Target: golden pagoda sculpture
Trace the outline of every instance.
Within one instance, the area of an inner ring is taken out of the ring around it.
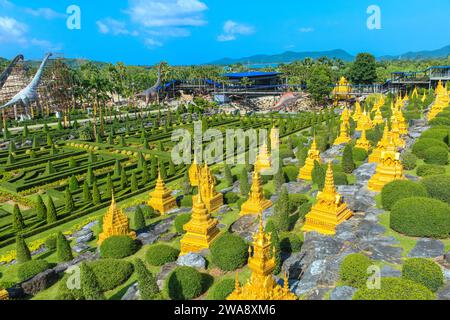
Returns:
[[[10,300],[9,299],[9,294],[7,290],[3,289],[1,290],[0,291],[0,301]]]
[[[351,116],[350,112],[347,107],[345,107],[342,112],[340,120],[343,122],[344,122],[348,123],[351,117]]]
[[[400,160],[400,154],[397,150],[392,138],[391,137],[388,144],[385,149],[381,154],[381,161],[377,165],[376,169],[376,173],[372,176],[368,183],[368,189],[372,191],[379,192],[383,189],[384,185],[392,181],[396,180],[400,180],[404,179],[403,172],[403,167]]]
[[[257,214],[263,211],[272,206],[272,202],[264,198],[262,186],[261,176],[257,170],[255,170],[252,175],[252,183],[250,191],[248,200],[242,204],[241,208],[240,215]]]
[[[290,291],[286,272],[284,276],[284,287],[280,286],[275,280],[272,274],[276,266],[275,253],[271,248],[271,235],[263,231],[263,226],[262,213],[260,213],[259,220],[260,218],[259,229],[253,237],[253,255],[250,247],[249,251],[248,266],[252,273],[247,283],[242,286],[239,283],[238,276],[236,273],[235,289],[227,298],[227,300],[297,300],[297,296]]]
[[[414,99],[419,97],[419,95],[417,87],[414,87],[414,89],[411,95],[411,98]]]
[[[322,234],[329,235],[334,235],[336,226],[340,224],[351,217],[353,213],[347,206],[342,197],[336,190],[331,160],[328,164],[328,168],[326,173],[325,184],[323,191],[317,194],[317,201],[310,211],[305,217],[306,222],[301,231],[308,232],[315,231]]]
[[[371,146],[370,142],[367,140],[366,135],[366,131],[367,130],[363,129],[361,135],[361,137],[356,141],[355,148],[358,148],[366,150],[367,152],[370,150]]]
[[[395,146],[401,148],[405,148],[406,144],[406,142],[401,138],[400,134],[400,130],[397,117],[396,115],[392,115],[391,118],[391,124],[390,139],[391,137]]]
[[[354,121],[358,122],[361,116],[362,116],[362,112],[360,103],[357,101],[355,104],[355,111],[352,117]]]
[[[351,142],[351,137],[350,137],[348,132],[349,124],[348,122],[342,122],[340,125],[340,132],[339,136],[335,139],[334,144],[335,145],[347,144],[347,143]]]
[[[129,224],[129,220],[127,216],[123,212],[116,204],[114,194],[112,194],[112,201],[110,206],[107,212],[103,218],[103,222],[102,231],[99,235],[98,245],[100,245],[103,241],[112,236],[128,236],[135,240],[136,236],[135,231],[130,231]]]
[[[222,193],[218,193],[215,188],[216,181],[206,162],[205,164],[199,171],[199,193],[201,193],[202,200],[206,206],[209,212],[214,212],[220,208],[223,204],[223,197]],[[192,201],[195,201],[196,196],[194,196]]]
[[[406,120],[401,109],[399,109],[396,114],[396,116],[398,123],[399,133],[402,135],[404,135],[408,133],[408,125]]]
[[[384,127],[384,130],[382,138],[381,138],[376,147],[369,156],[368,161],[370,163],[377,163],[381,161],[381,154],[389,144],[389,130],[387,123],[386,123]]]
[[[194,159],[192,164],[189,169],[188,173],[191,186],[198,186],[199,184],[199,174],[201,167],[197,162],[197,159],[195,155],[194,154]]]
[[[271,151],[272,150],[278,149],[280,144],[279,135],[279,130],[273,126],[270,133]]]
[[[447,90],[443,85],[442,81],[440,79],[439,81],[435,91],[436,96],[436,100],[440,100],[444,106],[444,107],[448,106],[449,102],[449,98]]]
[[[172,191],[166,187],[164,182],[161,177],[159,170],[158,171],[158,177],[156,183],[155,189],[150,195],[150,199],[147,204],[162,215],[163,215],[172,209],[176,207],[176,199],[171,195]]]
[[[300,169],[298,177],[299,180],[305,180],[310,181],[313,179],[312,178],[311,174],[314,167],[314,161],[318,161],[320,165],[321,164],[320,151],[318,150],[315,137],[314,136],[313,141],[305,161],[305,165]]]
[[[201,193],[199,193],[195,198],[192,209],[192,213],[190,221],[182,227],[187,232],[180,241],[180,255],[184,255],[191,252],[198,252],[209,248],[211,243],[219,233],[220,231],[217,226],[219,221],[211,217],[211,215],[202,199]]]
[[[350,97],[349,92],[350,94],[351,89],[350,85],[345,77],[341,77],[339,81],[336,85],[332,92],[332,94],[334,97],[334,104],[336,105],[342,100],[348,100]]]
[[[357,126],[355,130],[358,131],[362,131],[363,129],[368,130],[372,129],[374,127],[370,118],[370,114],[367,114],[366,111],[364,111],[357,121]]]
[[[266,170],[271,168],[271,157],[266,144],[263,144],[260,148],[258,155],[256,156],[256,160],[254,166],[255,170],[261,173],[262,172]]]
[[[377,100],[375,103],[372,111],[376,112],[373,120],[373,125],[377,125],[385,123],[384,122],[381,110],[381,108],[384,104],[384,98]]]
[[[426,101],[427,97],[426,91],[425,90],[421,99],[421,102],[424,103]]]

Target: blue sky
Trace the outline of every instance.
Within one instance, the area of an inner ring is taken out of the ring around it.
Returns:
[[[48,50],[72,58],[86,58],[114,63],[120,61],[130,64],[153,64],[164,59],[172,64],[191,64],[204,63],[225,57],[241,57],[256,54],[272,54],[287,51],[317,51],[335,49],[343,49],[353,54],[364,51],[371,52],[376,55],[399,54],[410,51],[437,49],[450,44],[448,33],[450,29],[450,0],[418,0],[401,1],[397,0],[352,0],[342,1],[328,0],[316,1],[294,0],[131,0],[114,1],[94,0],[0,0],[0,56],[10,58],[21,52],[28,59],[40,59]],[[81,30],[69,30],[66,25],[67,15],[66,10],[71,5],[77,5],[81,11]],[[377,5],[381,11],[381,30],[368,30],[366,22],[369,16],[366,11],[370,5]]]

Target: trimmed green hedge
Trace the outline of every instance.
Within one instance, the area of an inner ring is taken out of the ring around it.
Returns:
[[[440,266],[433,261],[427,259],[421,258],[410,258],[412,259],[407,259],[403,265],[402,273],[402,277],[404,278],[425,286],[433,292],[436,292],[444,283],[443,274],[441,270]]]
[[[358,290],[354,295],[353,300],[435,300],[435,295],[430,290],[423,286],[412,281],[400,278],[381,278],[381,289],[371,289],[364,287]]]
[[[169,298],[173,300],[190,300],[199,296],[203,293],[203,281],[202,274],[195,269],[191,267],[182,266],[184,267],[179,267],[172,271],[165,281],[164,288]]]
[[[102,291],[106,291],[111,290],[124,283],[125,283],[134,272],[134,268],[132,263],[128,261],[115,259],[103,259],[87,263],[92,269],[97,278],[99,284]]]
[[[19,279],[19,281],[24,281],[31,278],[40,273],[50,268],[50,264],[47,261],[43,260],[30,260],[19,265],[17,271],[17,275]]]
[[[435,139],[425,138],[421,138],[417,140],[413,146],[412,151],[416,156],[422,159],[426,158],[425,157],[425,151],[430,148],[433,147],[438,146],[443,148],[447,148],[447,145],[443,142],[439,140]]]
[[[443,238],[448,238],[450,231],[450,207],[445,203],[434,199],[419,197],[414,197],[398,200],[392,208],[390,218],[390,227],[396,231],[409,236],[420,237]]]
[[[446,168],[443,166],[436,165],[430,164],[425,164],[418,167],[417,166],[416,172],[418,176],[422,177],[434,175],[438,175],[445,174],[446,172]]]
[[[372,263],[370,259],[364,255],[359,253],[354,253],[356,254],[351,254],[345,257],[340,267],[339,275],[342,282],[346,285],[357,288],[362,288],[366,286],[367,280],[369,276],[367,271],[369,267]]]
[[[448,144],[448,141],[446,141],[448,135],[450,131],[449,129],[442,129],[436,128],[432,128],[422,133],[421,138],[429,138],[438,140]]]
[[[102,258],[113,258],[118,259],[130,256],[136,252],[138,248],[137,242],[129,236],[113,236],[108,238],[103,241],[100,247],[100,253]]]
[[[420,182],[426,189],[430,197],[437,199],[450,204],[450,175],[435,175],[433,176],[428,176],[422,179]]]
[[[185,213],[177,216],[174,221],[174,225],[176,230],[179,234],[184,234],[185,232],[185,230],[183,228],[184,225],[189,222],[191,218],[191,214],[187,213]]]
[[[221,236],[212,243],[211,248],[211,254],[212,262],[222,270],[225,271],[233,271],[245,265],[247,261],[248,255],[248,247],[244,240],[238,236],[233,234],[228,233]]]
[[[385,185],[382,190],[381,195],[381,200],[383,208],[388,211],[391,210],[392,206],[399,200],[406,198],[413,197],[427,197],[428,195],[426,188],[422,185],[418,183],[412,181],[406,180],[395,180]]]
[[[161,266],[169,262],[176,261],[180,252],[176,249],[170,246],[162,244],[157,244],[148,248],[146,255],[146,260],[150,265],[157,266]]]
[[[448,147],[444,148],[443,148],[439,146],[434,146],[429,148],[424,151],[424,160],[427,164],[446,165],[448,164]]]
[[[353,157],[354,161],[358,161],[360,162],[365,160],[366,158],[367,160],[368,155],[367,151],[363,149],[359,148],[353,148]]]
[[[208,300],[226,300],[227,297],[234,291],[235,287],[235,280],[231,279],[224,279],[219,282],[214,284],[208,292],[208,297],[207,295]]]

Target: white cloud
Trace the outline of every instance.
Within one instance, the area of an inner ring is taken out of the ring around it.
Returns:
[[[204,25],[208,22],[204,21],[203,12],[208,9],[207,5],[201,1],[197,0],[131,0],[130,8],[127,11],[133,22],[137,23],[145,27],[177,27],[200,26]]]
[[[50,51],[60,51],[62,46],[60,45],[55,45],[49,41],[45,40],[35,39],[37,38],[33,38],[29,41],[32,45],[37,46],[43,48]]]
[[[310,27],[303,27],[299,29],[299,32],[303,33],[307,33],[314,32],[314,28]]]
[[[218,36],[216,40],[223,42],[236,40],[237,36],[240,35],[250,35],[254,33],[255,31],[254,27],[250,25],[245,24],[236,22],[231,20],[227,20],[229,21],[226,21],[223,27],[223,33]]]
[[[28,30],[28,26],[26,24],[22,23],[11,17],[1,16],[0,19],[0,43],[23,43],[27,41],[25,36]]]
[[[41,17],[45,19],[49,20],[57,18],[65,18],[66,16],[65,14],[59,13],[49,8],[42,8],[34,9],[30,8],[26,8],[24,9],[26,13],[36,17]]]
[[[0,0],[0,7],[6,8],[10,8],[14,7],[14,4],[7,0]]]
[[[126,35],[137,36],[138,32],[136,31],[132,31],[128,30],[124,22],[119,21],[111,18],[107,18],[96,22],[99,32],[103,34],[111,34],[116,36],[119,35]]]
[[[156,40],[151,38],[146,38],[144,42],[147,47],[151,49],[164,46],[162,45],[164,44]]]

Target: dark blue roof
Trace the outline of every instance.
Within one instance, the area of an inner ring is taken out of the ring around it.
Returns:
[[[434,69],[450,69],[450,66],[432,66],[427,69],[427,70]]]
[[[229,78],[241,78],[248,77],[246,78],[258,77],[271,76],[275,76],[280,74],[282,73],[276,72],[267,72],[253,71],[249,71],[251,72],[232,73],[226,73],[222,75]]]

